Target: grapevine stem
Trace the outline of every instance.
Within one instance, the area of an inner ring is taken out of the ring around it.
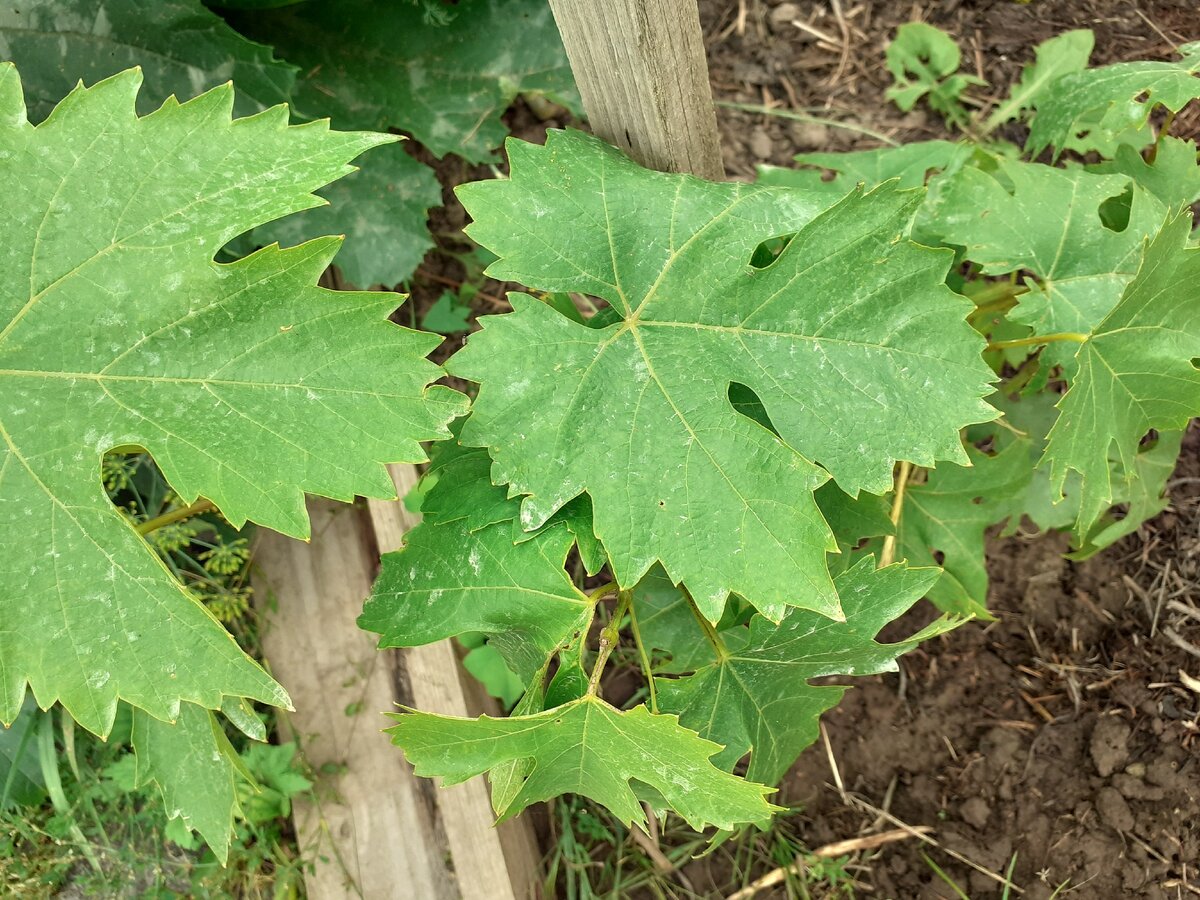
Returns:
[[[1069,342],[1084,343],[1089,339],[1089,335],[1084,333],[1070,332],[1036,335],[1019,339],[997,341],[989,343],[987,349],[991,350],[1041,345],[1056,342]]]
[[[658,710],[656,689],[651,667],[651,662],[641,636],[634,605],[631,601],[629,608],[631,631],[633,635],[641,664],[647,684],[649,696],[649,703],[651,712],[657,714]]]
[[[136,530],[139,534],[144,536],[156,530],[179,521],[207,512],[216,508],[214,504],[209,500],[202,498],[196,502],[186,507],[180,507],[146,521],[136,526]]]
[[[619,642],[620,628],[621,621],[629,608],[632,595],[631,591],[620,591],[618,603],[613,615],[600,634],[598,652],[589,681],[588,695],[593,696],[597,695],[600,679],[609,657]]]
[[[681,586],[681,590],[688,603],[690,609],[716,653],[719,661],[730,658],[729,650],[712,624],[699,609],[689,592]]]
[[[886,536],[881,552],[879,565],[881,568],[892,564],[894,560],[897,541],[897,533],[902,513],[906,487],[912,470],[912,465],[907,461],[901,461],[899,471],[896,477],[895,495],[890,515],[890,519],[893,526],[893,533]]]
[[[608,593],[618,586],[615,580],[602,585],[586,595],[594,605]]]
[[[993,341],[987,345],[989,350],[1002,350],[1011,347],[1038,347],[1045,343],[1055,343],[1059,341],[1073,341],[1077,343],[1086,343],[1088,336],[1079,331],[1059,331],[1051,335],[1032,335],[1028,337],[1019,337],[1012,341]]]

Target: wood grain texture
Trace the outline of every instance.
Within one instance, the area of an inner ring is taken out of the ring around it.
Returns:
[[[550,0],[593,133],[624,150],[640,164],[662,171],[691,173],[714,181],[725,178],[696,0]]]
[[[436,796],[463,900],[524,900],[536,896],[539,862],[536,842],[527,818],[521,817],[494,827],[487,784],[479,777],[457,786],[438,789]],[[476,716],[482,713],[499,714],[462,668],[450,640],[401,651],[401,674],[414,707],[425,711],[458,716]],[[381,554],[400,548],[404,534],[420,520],[400,503],[370,500],[367,505]],[[416,483],[417,473],[412,465],[389,466],[399,497],[403,497]]]
[[[302,853],[314,866],[306,876],[307,895],[314,900],[408,896],[445,900],[459,897],[459,889],[445,863],[447,843],[426,787],[382,731],[387,724],[381,712],[395,708],[395,652],[377,650],[374,637],[358,629],[355,622],[376,570],[374,541],[360,508],[313,498],[308,504],[313,527],[311,544],[263,530],[257,542],[252,573],[256,605],[265,619],[262,641],[265,657],[274,676],[287,687],[297,710],[281,719],[316,776],[315,799],[296,797],[293,812]],[[491,812],[486,805],[477,812],[483,819]]]

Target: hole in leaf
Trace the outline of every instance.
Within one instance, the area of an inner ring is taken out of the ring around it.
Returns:
[[[1139,451],[1147,450],[1156,445],[1159,437],[1159,432],[1155,429],[1151,429],[1139,440]]]
[[[1138,103],[1143,104],[1149,100],[1150,96],[1150,92],[1147,90],[1143,90],[1134,97],[1134,102]]]
[[[1099,217],[1104,227],[1111,231],[1119,233],[1124,231],[1128,226],[1130,217],[1133,192],[1133,186],[1131,182],[1121,194],[1106,199],[1099,205]]]
[[[767,239],[761,242],[755,249],[751,255],[750,264],[753,268],[762,269],[771,265],[787,247],[796,234],[792,233]]]
[[[778,432],[773,425],[762,402],[751,388],[741,383],[731,382],[727,393],[728,399],[735,410],[778,436]]]
[[[939,550],[935,550],[932,554],[934,560],[936,565],[943,566],[945,559],[945,553]]]
[[[1190,362],[1194,369],[1200,370],[1200,357],[1193,357]]]
[[[984,502],[984,498],[981,496],[977,496],[972,498],[971,502],[975,505],[980,505]]]

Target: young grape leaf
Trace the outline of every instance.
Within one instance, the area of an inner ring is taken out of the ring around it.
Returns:
[[[393,126],[411,134],[439,157],[452,152],[472,162],[488,161],[509,131],[499,117],[519,93],[543,94],[577,108],[578,104],[570,69],[548,4],[543,0],[477,0],[461,6],[449,24],[429,27],[422,20],[422,10],[415,4],[390,4],[382,15],[376,0],[312,0],[276,11],[230,16],[241,33],[274,46],[282,56],[300,65],[305,74],[296,88],[295,107],[308,116],[330,115],[338,127],[382,130]]]
[[[542,665],[547,656],[568,642],[575,633],[586,628],[593,611],[592,602],[573,585],[564,568],[565,557],[575,538],[564,526],[550,527],[524,543],[513,544],[511,526],[505,522],[472,531],[460,520],[447,524],[423,523],[407,535],[404,549],[383,555],[381,572],[358,620],[359,627],[381,635],[380,647],[408,647],[426,644],[465,632],[484,632],[512,669],[527,682]]]
[[[900,26],[894,39],[886,49],[886,65],[896,83],[887,90],[887,96],[903,111],[911,110],[919,99],[927,95],[930,107],[952,123],[965,123],[967,116],[960,99],[963,90],[970,85],[982,85],[986,83],[974,76],[958,73],[962,53],[952,37],[940,29],[922,22],[909,22]]]
[[[526,682],[511,670],[498,650],[480,635],[478,644],[472,647],[462,660],[463,667],[482,685],[489,695],[501,701],[506,709],[511,707],[526,693]]]
[[[939,182],[922,211],[920,233],[965,246],[966,258],[981,265],[983,274],[996,275],[1028,270],[1037,277],[1009,317],[1041,334],[1089,331],[1114,306],[1138,267],[1145,239],[1156,232],[1167,211],[1160,201],[1123,176],[1094,174],[1080,169],[1062,170],[1043,165],[999,160],[993,174],[969,167]],[[1125,227],[1120,230],[1100,224],[1106,202],[1132,191]],[[1043,350],[1042,362],[1073,370],[1074,344],[1052,343]]]
[[[1054,404],[1060,398],[1057,394],[1041,392],[1019,398],[993,397],[990,401],[1004,413],[1005,421],[1010,427],[984,426],[979,435],[969,434],[971,439],[983,438],[985,428],[998,450],[1019,443],[1028,457],[1031,476],[1022,495],[1014,498],[1010,518],[1001,535],[1015,534],[1024,516],[1041,530],[1075,530],[1074,542],[1077,547],[1068,556],[1075,560],[1085,559],[1116,542],[1167,507],[1166,483],[1175,467],[1182,439],[1182,432],[1162,432],[1156,440],[1141,442],[1128,480],[1119,477],[1113,487],[1113,509],[1107,512],[1083,535],[1075,528],[1080,508],[1080,474],[1070,471],[1060,494],[1052,487],[1049,467],[1041,464],[1048,434],[1058,416]],[[1110,452],[1109,465],[1120,475],[1121,461]]]
[[[269,48],[246,40],[197,0],[24,0],[0,5],[0,56],[16,64],[22,73],[30,120],[39,123],[80,80],[91,84],[132,67],[140,66],[146,85],[138,100],[138,112],[149,113],[168,96],[188,97],[231,80],[237,85],[234,113],[243,117],[289,100],[298,69],[273,57]]]
[[[603,297],[619,312],[613,325],[585,327],[529,296],[513,295],[514,314],[483,318],[483,327],[447,365],[453,373],[482,384],[462,441],[490,448],[494,480],[523,495],[521,524],[536,529],[573,496],[590,494],[596,529],[620,585],[631,587],[659,560],[675,583],[683,582],[707,617],[719,620],[728,593],[736,591],[773,619],[796,602],[837,617],[839,608],[824,556],[834,544],[812,496],[829,472],[847,492],[888,490],[898,457],[927,465],[937,458],[964,460],[958,428],[996,415],[981,399],[992,376],[979,355],[981,340],[963,320],[968,302],[943,284],[951,254],[912,244],[903,237],[919,195],[884,185],[869,193],[855,192],[818,216],[824,199],[805,192],[732,183],[717,184],[644,170],[593,137],[552,130],[545,148],[510,140],[511,180],[468,184],[458,191],[472,218],[470,236],[500,256],[488,273],[548,291],[576,291]],[[760,398],[780,437],[735,410],[728,397],[731,382],[744,385]],[[766,269],[749,265],[758,244],[790,232],[796,235]],[[511,359],[522,358],[522,378],[512,378]]]
[[[226,85],[181,105],[172,100],[144,119],[134,113],[140,75],[134,70],[72,93],[36,129],[27,122],[15,67],[0,64],[0,171],[8,196],[0,265],[9,275],[0,288],[0,543],[11,549],[0,560],[0,721],[13,720],[29,683],[43,708],[58,700],[86,729],[107,734],[120,697],[158,719],[175,720],[182,700],[217,709],[227,695],[286,705],[286,694],[176,580],[109,500],[98,477],[103,454],[121,445],[147,448],[185,504],[208,497],[235,527],[250,519],[297,537],[308,533],[304,491],[340,498],[395,495],[384,462],[424,459],[419,441],[446,435],[444,424],[461,408],[461,395],[430,384],[440,370],[424,358],[438,340],[388,323],[394,295],[332,293],[313,286],[338,246],[329,238],[288,250],[270,248],[228,267],[214,264],[212,254],[233,236],[264,221],[313,205],[312,190],[350,171],[347,162],[387,136],[331,133],[324,124],[288,128],[284,107],[232,122],[233,91]]]
[[[789,187],[825,192],[839,196],[846,194],[858,183],[870,188],[897,177],[901,188],[917,188],[923,186],[930,170],[957,170],[973,152],[971,146],[940,140],[934,140],[864,151],[840,153],[810,153],[796,155],[795,162],[810,168],[798,169],[774,166],[761,166],[758,170],[758,184]],[[838,174],[833,178],[825,181],[819,169],[828,169]]]
[[[854,561],[852,551],[863,539],[893,534],[895,529],[890,517],[890,504],[886,498],[862,491],[857,498],[850,497],[831,482],[818,489],[816,499],[823,515],[833,531],[841,552],[832,561],[837,568],[844,568]]]
[[[235,817],[240,811],[237,789],[239,780],[253,781],[212,712],[190,703],[182,703],[176,723],[165,723],[135,708],[133,717],[132,742],[136,757],[136,785],[156,783],[162,796],[168,819],[180,818],[186,826],[202,836],[223,865],[226,860]]]
[[[642,640],[646,647],[662,651],[668,657],[655,666],[655,671],[661,673],[678,673],[691,672],[714,661],[716,657],[713,645],[700,625],[683,592],[673,584],[660,567],[655,566],[633,590],[633,609],[637,617]],[[739,618],[738,611],[732,604],[727,607],[725,616],[715,626],[729,649],[739,649],[745,642],[749,632],[744,628],[735,627]]]
[[[10,807],[36,805],[46,796],[45,780],[39,760],[37,730],[42,715],[32,697],[27,697],[16,719],[7,727],[0,727],[0,812],[6,812]]]
[[[592,695],[534,715],[496,719],[484,716],[474,720],[417,712],[392,715],[398,723],[387,730],[403,750],[419,776],[443,776],[443,785],[454,785],[513,761],[529,760],[532,764],[518,792],[496,811],[504,820],[534,803],[567,793],[581,794],[608,808],[623,824],[645,826],[645,813],[629,782],[634,779],[660,792],[674,811],[697,831],[711,825],[727,830],[744,823],[766,825],[775,809],[764,798],[771,790],[719,770],[709,760],[722,748],[680,725],[676,716],[651,714],[644,705],[622,712]]]
[[[1200,304],[1196,298],[1200,281],[1200,251],[1188,247],[1192,218],[1189,211],[1170,218],[1146,249],[1140,269],[1121,298],[1078,351],[1078,373],[1058,405],[1060,416],[1050,433],[1044,457],[1051,470],[1052,485],[1058,494],[1072,469],[1083,476],[1077,530],[1086,536],[1114,498],[1113,472],[1108,458],[1111,450],[1119,461],[1117,478],[1132,479],[1139,442],[1151,430],[1183,430],[1191,416],[1200,414],[1200,375],[1194,361],[1200,357]]]
[[[1079,29],[1066,32],[1044,41],[1035,48],[1035,61],[1023,67],[1020,80],[1012,86],[1008,99],[998,105],[984,124],[984,133],[990,133],[1003,124],[1019,117],[1038,102],[1050,88],[1051,84],[1061,76],[1085,69],[1094,45],[1094,33],[1089,29]]]
[[[348,237],[335,263],[351,284],[364,288],[379,284],[390,288],[410,278],[433,242],[427,226],[428,209],[442,204],[441,186],[432,169],[406,153],[399,144],[379,148],[362,162],[362,169],[317,192],[327,205],[255,228],[245,240],[255,248],[276,242],[286,246],[326,234],[343,234]]]
[[[791,610],[777,626],[757,615],[750,624],[748,641],[739,650],[727,649],[712,663],[683,678],[657,678],[660,708],[679,714],[681,725],[698,729],[701,736],[725,745],[713,762],[729,770],[747,753],[751,754],[746,779],[767,784],[777,783],[805,747],[817,739],[819,715],[838,703],[846,687],[810,684],[810,678],[831,675],[865,675],[897,670],[896,659],[923,640],[955,627],[961,621],[945,616],[902,643],[880,644],[874,640],[879,631],[918,601],[939,577],[936,569],[911,569],[898,565],[876,570],[873,557],[866,557],[836,579],[847,621],[837,622],[803,609]]]
[[[1200,167],[1198,163],[1196,142],[1166,136],[1159,141],[1153,161],[1148,162],[1136,148],[1125,144],[1117,148],[1115,158],[1088,167],[1090,172],[1126,175],[1169,207],[1176,208],[1189,205],[1200,198]]]
[[[1035,98],[1035,113],[1026,147],[1030,157],[1036,157],[1048,146],[1053,146],[1056,154],[1086,130],[1092,140],[1109,141],[1145,125],[1152,110],[1161,104],[1174,113],[1200,94],[1200,41],[1179,46],[1180,60],[1169,62],[1142,61],[1119,63],[1064,75],[1056,79]]]
[[[972,450],[970,454],[973,465],[969,468],[944,466],[931,470],[925,483],[907,487],[897,531],[897,556],[913,564],[940,564],[944,571],[927,595],[942,611],[991,619],[986,607],[988,578],[985,562],[985,533],[987,528],[1021,512],[1018,502],[1032,477],[1027,447],[1013,445],[991,456]]]

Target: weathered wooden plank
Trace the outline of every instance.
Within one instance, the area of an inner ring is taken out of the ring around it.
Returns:
[[[462,784],[437,790],[437,800],[463,900],[524,900],[536,896],[539,865],[537,846],[527,818],[521,817],[493,827],[487,784],[479,777]],[[485,711],[494,714],[496,710],[483,707],[482,692],[475,692],[472,678],[463,671],[450,640],[406,650],[401,657],[402,674],[416,709],[456,716],[476,716]],[[368,501],[368,507],[381,554],[401,547],[404,534],[420,520],[399,502]],[[417,481],[414,466],[389,466],[399,496],[403,497]]]
[[[447,845],[427,790],[381,729],[387,725],[381,714],[396,702],[395,653],[377,651],[373,637],[354,624],[378,566],[369,524],[358,507],[313,498],[308,504],[313,527],[311,544],[264,532],[257,541],[252,575],[257,607],[265,619],[262,649],[273,674],[289,691],[297,710],[284,719],[317,777],[314,802],[298,797],[293,807],[301,851],[316,863],[306,878],[309,897],[318,900],[353,897],[382,898],[405,896],[451,900],[460,894],[444,859]],[[486,804],[477,811],[481,818],[490,812]]]
[[[715,181],[725,177],[696,0],[549,0],[592,128],[597,135],[628,152],[635,160],[651,168],[672,172],[689,172]]]

